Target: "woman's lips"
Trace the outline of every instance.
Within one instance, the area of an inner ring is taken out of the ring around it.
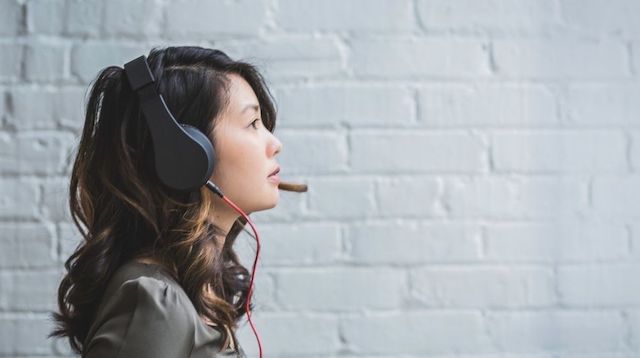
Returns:
[[[272,172],[271,173],[269,176],[276,174],[278,174],[280,170],[280,169],[279,165],[277,168],[276,166],[276,169]]]
[[[278,174],[273,174],[275,175],[270,175],[268,178],[269,181],[273,183],[278,184],[280,183],[280,178]]]
[[[279,165],[268,177],[267,179],[271,182],[276,183],[274,184],[279,184],[280,180],[278,173],[279,173],[280,169]]]

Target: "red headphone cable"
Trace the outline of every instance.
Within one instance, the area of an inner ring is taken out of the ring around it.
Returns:
[[[250,325],[258,341],[259,357],[263,358],[261,339],[251,319],[251,313],[250,315],[249,305],[253,292],[255,272],[260,250],[260,244],[258,232],[246,213],[243,212],[240,208],[224,195],[220,189],[215,184],[208,180],[205,186],[210,190],[221,198],[230,206],[245,218],[250,225],[255,235],[257,247],[256,250],[256,254],[253,265],[250,279],[249,290],[245,304],[245,308]]]

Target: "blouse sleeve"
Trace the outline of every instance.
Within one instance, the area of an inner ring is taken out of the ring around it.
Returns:
[[[189,357],[193,346],[193,340],[195,328],[190,314],[176,291],[165,282],[149,277],[141,277],[125,282],[110,298],[100,325],[93,336],[83,357],[90,358],[104,358],[108,357],[121,358],[172,358]]]

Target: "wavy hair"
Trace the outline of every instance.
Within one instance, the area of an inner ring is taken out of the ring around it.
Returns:
[[[69,206],[72,218],[83,239],[65,262],[66,272],[58,288],[58,312],[51,313],[56,326],[49,337],[67,337],[73,350],[80,354],[108,283],[116,270],[124,263],[137,257],[152,257],[168,268],[182,287],[200,315],[216,324],[225,342],[231,339],[236,342],[235,330],[244,314],[250,279],[249,271],[241,264],[232,245],[246,223],[242,216],[235,222],[229,232],[225,233],[212,221],[213,195],[206,187],[189,193],[175,191],[163,185],[155,175],[151,137],[137,100],[121,67],[111,66],[102,70],[92,84],[86,107],[85,121],[69,183]],[[194,126],[209,136],[215,149],[214,127],[228,102],[229,74],[238,74],[249,83],[258,98],[264,125],[271,131],[275,130],[276,112],[272,96],[259,72],[249,63],[233,60],[222,51],[191,46],[151,49],[147,59],[160,91],[177,121]],[[222,246],[216,238],[223,236],[225,240]]]

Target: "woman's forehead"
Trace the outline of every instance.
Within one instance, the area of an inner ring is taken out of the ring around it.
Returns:
[[[248,115],[255,112],[255,111],[260,109],[255,107],[259,105],[257,97],[252,88],[246,80],[240,76],[234,74],[230,76],[229,97],[229,112],[233,115],[237,116]]]

